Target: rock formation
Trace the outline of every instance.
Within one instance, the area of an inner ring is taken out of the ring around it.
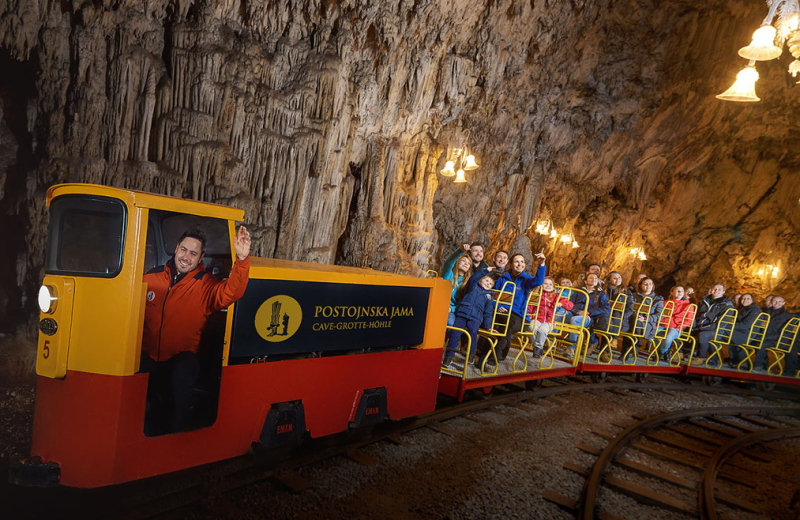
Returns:
[[[0,3],[0,97],[0,201],[4,249],[0,281],[0,332],[29,334],[36,315],[32,297],[41,279],[47,215],[43,202],[47,187],[60,182],[102,183],[237,206],[246,211],[257,255],[364,266],[414,274],[434,269],[455,244],[478,239],[496,248],[530,243],[535,251],[544,246],[556,274],[577,274],[592,259],[628,275],[643,269],[666,287],[676,281],[693,285],[701,294],[715,279],[758,293],[783,292],[791,305],[800,305],[800,271],[791,260],[798,243],[795,210],[800,199],[796,128],[800,110],[786,58],[758,65],[760,103],[748,105],[719,101],[713,96],[727,88],[745,62],[736,55],[766,13],[766,4],[751,0],[612,1],[489,0],[477,3],[457,0],[369,2],[318,0],[105,0],[64,2],[25,0]],[[457,184],[439,174],[450,151],[467,140],[482,167],[468,173],[468,184]],[[549,219],[562,231],[573,232],[581,247],[574,250],[535,233],[537,219]],[[776,278],[756,274],[765,263],[780,267]],[[648,260],[634,262],[630,247],[643,247]]]

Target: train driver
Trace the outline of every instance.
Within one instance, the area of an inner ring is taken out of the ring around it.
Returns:
[[[182,431],[185,427],[185,419],[191,405],[192,391],[200,375],[200,363],[197,355],[204,326],[209,315],[232,304],[243,296],[248,282],[250,262],[249,257],[251,239],[245,227],[241,225],[234,240],[236,259],[229,278],[223,282],[206,270],[202,261],[207,241],[205,233],[199,229],[188,230],[181,235],[172,258],[164,265],[150,270],[144,277],[147,287],[141,363],[141,371],[152,374],[148,398],[159,391],[167,402],[170,431]]]

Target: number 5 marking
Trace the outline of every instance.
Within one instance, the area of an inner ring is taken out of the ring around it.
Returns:
[[[49,347],[50,341],[45,339],[43,347],[43,357],[44,359],[48,359],[50,354],[50,345]]]

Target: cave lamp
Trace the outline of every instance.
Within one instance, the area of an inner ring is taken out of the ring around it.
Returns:
[[[777,266],[773,268],[772,272],[772,276],[773,278],[777,278],[779,274],[779,269]]]
[[[454,162],[452,161],[447,161],[444,168],[439,172],[444,176],[451,177],[455,175],[456,173],[454,169]]]
[[[571,233],[566,233],[561,236],[560,241],[565,244],[571,243],[574,239]]]
[[[467,182],[465,177],[465,173],[464,169],[459,169],[456,173],[456,174],[455,178],[453,182],[456,183],[463,183]]]
[[[536,228],[537,233],[541,234],[542,235],[547,235],[549,234],[550,222],[549,220],[538,221]]]
[[[474,157],[475,156],[471,154],[467,156],[464,164],[463,169],[468,171],[471,170],[477,169],[479,166],[476,162]]]
[[[642,250],[641,249],[638,253],[638,259],[642,261],[646,261],[647,259],[645,252]]]
[[[750,102],[759,101],[754,90],[754,84],[758,77],[754,64],[755,61],[766,61],[778,58],[782,54],[784,43],[788,48],[789,52],[795,59],[788,65],[788,70],[794,78],[800,71],[800,2],[796,0],[767,0],[768,12],[761,25],[753,34],[750,44],[737,51],[740,57],[750,60],[750,64],[737,75],[737,80],[731,88],[716,97],[723,100],[743,102]]]
[[[717,95],[716,98],[729,101],[746,102],[755,102],[760,101],[755,92],[755,82],[759,79],[759,75],[755,68],[752,63],[739,72],[733,85],[727,90],[721,94]]]
[[[759,269],[757,273],[759,276],[763,276],[765,274],[765,270],[762,268],[763,269]]]
[[[577,241],[575,240],[573,240],[572,244],[572,248],[574,249],[579,247],[579,245]]]
[[[553,227],[550,232],[550,238],[556,239],[559,235],[556,229]]]

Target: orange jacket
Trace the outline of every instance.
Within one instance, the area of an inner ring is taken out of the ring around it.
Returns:
[[[198,352],[202,331],[209,315],[234,303],[244,294],[248,282],[250,262],[248,257],[244,260],[236,260],[229,278],[223,282],[205,270],[202,261],[195,270],[187,274],[174,285],[170,285],[175,268],[173,259],[163,266],[150,270],[144,277],[147,292],[143,333],[142,351],[156,361],[164,361],[183,351]]]

